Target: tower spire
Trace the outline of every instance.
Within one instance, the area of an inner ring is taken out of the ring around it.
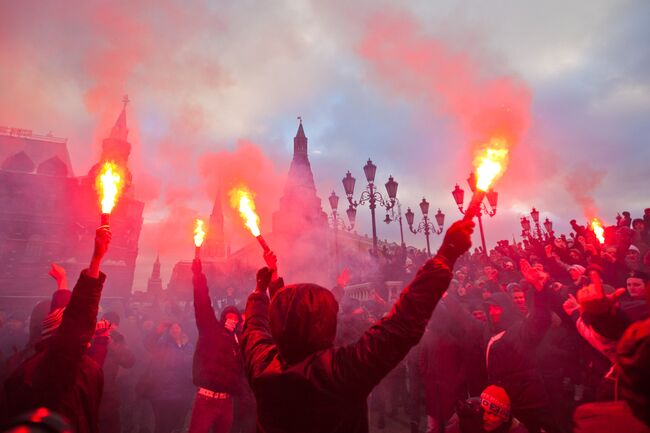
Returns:
[[[294,138],[294,159],[298,155],[302,156],[307,157],[308,149],[308,140],[305,134],[302,122],[302,116],[298,116],[299,124],[297,132]]]
[[[219,187],[210,218],[207,237],[206,237],[204,249],[206,257],[213,258],[219,258],[224,256],[225,245],[224,240],[224,220],[222,208],[222,194],[221,187]]]
[[[124,95],[122,102],[123,102],[123,106],[122,110],[115,123],[111,131],[110,139],[111,138],[125,141],[127,140],[128,132],[126,117],[126,106],[130,101],[128,95]]]

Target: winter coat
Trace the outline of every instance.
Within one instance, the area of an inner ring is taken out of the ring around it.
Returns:
[[[628,404],[624,401],[613,401],[609,402],[600,402],[584,404],[576,408],[574,415],[574,433],[611,433],[615,432],[636,433],[650,433],[650,427],[634,416]]]
[[[505,330],[492,336],[486,345],[486,359],[489,382],[504,387],[511,399],[512,408],[515,413],[519,409],[541,408],[547,405],[547,397],[543,381],[535,359],[537,347],[551,324],[550,307],[550,287],[534,294],[534,305],[530,314],[525,318],[516,322]]]
[[[444,424],[453,414],[457,401],[466,397],[467,391],[465,372],[465,358],[467,353],[463,339],[462,327],[455,323],[443,300],[436,308],[432,316],[430,325],[418,346],[420,354],[418,366],[421,374],[426,395],[426,414],[430,416]]]
[[[5,383],[5,389],[9,414],[14,416],[26,411],[43,406],[69,419],[76,433],[97,433],[99,429],[98,416],[100,401],[103,389],[103,375],[101,367],[86,354],[87,347],[94,333],[101,291],[106,277],[103,273],[97,279],[87,276],[84,271],[80,276],[73,290],[70,301],[63,315],[61,325],[53,336],[37,345],[37,353],[23,362]]]
[[[191,343],[185,342],[179,345],[171,338],[167,332],[161,335],[155,332],[145,337],[145,346],[151,353],[150,366],[146,374],[149,388],[146,393],[151,400],[186,400],[191,398],[194,391],[192,386],[191,365],[194,348]]]
[[[376,323],[354,344],[336,348],[331,345],[336,331],[336,302],[328,289],[314,290],[306,285],[289,286],[277,292],[270,307],[278,314],[269,316],[269,298],[265,293],[255,292],[248,299],[242,343],[246,372],[257,400],[258,432],[368,432],[367,396],[372,390],[406,355],[411,347],[418,343],[434,308],[451,281],[452,275],[449,264],[440,257],[428,261],[419,271],[414,279],[404,290],[390,313]],[[329,339],[329,347],[304,352],[303,347],[291,347],[302,338],[306,346],[317,348]],[[323,307],[334,316],[334,326],[323,318]],[[323,300],[323,291],[327,291],[332,300]],[[275,334],[278,329],[283,330],[282,335]],[[305,296],[295,296],[296,292]],[[277,338],[272,337],[272,329]]]
[[[239,347],[234,334],[228,331],[216,317],[210,298],[206,278],[201,274],[193,278],[194,292],[194,305],[197,329],[199,334],[193,359],[192,373],[194,385],[217,392],[237,395],[241,393],[242,383],[244,379],[243,370],[243,361]],[[240,313],[235,309],[226,308],[222,315],[223,319],[229,311]]]

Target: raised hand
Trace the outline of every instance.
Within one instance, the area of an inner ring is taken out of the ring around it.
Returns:
[[[51,263],[51,267],[48,274],[56,280],[58,289],[67,290],[67,275],[65,269],[57,263]]]
[[[566,314],[570,316],[574,313],[573,312],[580,309],[580,306],[576,298],[571,294],[569,294],[569,297],[565,300],[563,304],[563,308]]]
[[[267,267],[263,267],[257,271],[256,278],[256,291],[262,292],[266,291],[270,283],[273,271]]]
[[[265,251],[263,256],[266,264],[267,264],[268,268],[272,270],[277,272],[277,257],[273,251],[269,250]]]
[[[87,271],[87,275],[93,278],[99,278],[99,266],[108,249],[112,237],[112,233],[108,225],[103,225],[96,229],[94,249],[90,265]]]
[[[439,250],[438,253],[450,260],[455,261],[460,256],[470,249],[471,245],[471,236],[475,225],[473,221],[469,220],[468,221],[460,220],[452,224],[446,232],[442,245]]]
[[[201,274],[202,272],[202,263],[200,259],[199,258],[195,258],[192,263],[192,267],[191,268],[194,275]]]
[[[528,261],[524,259],[520,259],[520,270],[525,279],[538,291],[541,291],[544,287],[545,283],[549,280],[550,277],[548,273],[542,271],[532,267]]]
[[[604,292],[602,281],[600,276],[596,271],[591,271],[589,275],[591,282],[590,284],[585,286],[577,292],[577,300],[583,310],[593,314],[601,314],[607,312],[612,305],[627,291],[622,288],[617,289],[614,293],[607,295]]]
[[[112,238],[112,233],[109,226],[105,225],[96,229],[95,245],[94,246],[93,259],[100,261],[102,260],[108,249],[108,247]]]

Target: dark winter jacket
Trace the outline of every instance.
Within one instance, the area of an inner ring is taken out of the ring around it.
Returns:
[[[87,276],[84,271],[80,276],[73,290],[69,304],[64,313],[60,327],[51,338],[38,345],[36,354],[24,361],[5,383],[8,407],[10,415],[17,415],[25,411],[43,406],[68,418],[76,433],[98,433],[98,413],[103,387],[103,374],[100,366],[86,354],[87,347],[94,333],[101,291],[106,277],[103,273],[97,279]]]
[[[390,313],[374,325],[354,344],[335,348],[332,343],[336,329],[336,301],[329,290],[312,285],[289,286],[276,293],[271,306],[274,314],[269,319],[269,298],[265,293],[255,292],[249,296],[242,342],[246,371],[257,401],[258,413],[258,432],[368,432],[368,420],[366,399],[371,390],[403,359],[413,345],[418,343],[434,308],[448,286],[452,276],[449,264],[440,257],[428,261],[404,290]],[[309,347],[319,347],[329,340],[329,346],[306,354],[290,345],[302,338]],[[284,334],[272,337],[271,328],[276,332],[281,329]],[[332,330],[331,316],[333,312],[334,325]],[[322,317],[325,310],[328,317]]]
[[[531,312],[525,319],[516,321],[513,325],[500,333],[496,334],[488,341],[486,349],[486,359],[489,382],[504,387],[511,399],[512,408],[515,413],[519,409],[541,408],[547,404],[547,397],[541,375],[537,366],[535,358],[537,347],[551,324],[550,307],[550,287],[534,294],[534,306]]]
[[[449,312],[444,299],[436,308],[432,316],[431,322],[418,347],[420,352],[419,363],[418,367],[422,376],[426,397],[426,413],[443,424],[452,416],[457,402],[467,396],[465,372],[465,364],[467,353],[465,349],[463,329]]]
[[[194,294],[194,305],[197,328],[199,334],[193,359],[193,384],[219,393],[240,394],[243,380],[243,361],[239,346],[233,333],[229,332],[216,317],[209,294],[206,278],[203,274],[198,274],[193,278]]]
[[[573,418],[575,426],[574,433],[611,433],[615,432],[636,433],[650,433],[650,427],[634,416],[628,404],[624,401],[612,401],[610,402],[600,402],[584,404],[576,408]]]
[[[187,341],[177,344],[168,332],[160,333],[154,331],[145,337],[144,345],[151,355],[149,367],[147,371],[149,388],[147,392],[150,400],[190,400],[194,391],[192,384],[191,369],[192,356],[195,347]]]

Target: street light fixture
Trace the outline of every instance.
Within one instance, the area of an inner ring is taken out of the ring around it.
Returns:
[[[339,218],[338,209],[339,198],[333,190],[328,198],[330,205],[332,214],[330,218],[331,223],[334,230],[335,257],[336,267],[338,273],[339,265],[338,242],[338,230],[350,231],[354,228],[356,213],[356,209],[349,207],[346,211],[350,225],[348,227],[343,220]]]
[[[385,185],[389,198],[394,204],[386,215],[384,221],[387,225],[395,221],[399,223],[402,254],[402,260],[406,261],[406,245],[404,241],[402,218],[401,204],[397,196],[398,182],[394,181],[393,177],[389,175],[389,180]],[[395,208],[397,208],[397,212],[395,212]]]
[[[547,217],[540,226],[540,213],[534,206],[529,214],[535,226],[534,232],[531,228],[531,221],[524,217],[521,218],[522,232],[522,237],[528,237],[531,239],[535,238],[540,241],[545,239],[549,239],[553,237],[553,222]],[[542,224],[544,228],[544,232],[542,232]]]
[[[430,221],[428,214],[430,204],[424,197],[419,205],[423,216],[422,220],[415,229],[413,228],[415,215],[409,207],[405,215],[410,230],[414,235],[420,232],[424,232],[426,240],[428,256],[431,256],[430,243],[430,234],[441,234],[443,230],[445,216],[439,208],[435,216],[435,218],[438,228]]]
[[[520,220],[520,222],[522,229],[522,238],[529,237],[530,237],[530,231],[531,227],[530,220],[524,216],[522,216]]]
[[[348,216],[350,216],[352,208],[356,212],[357,207],[368,202],[371,214],[373,246],[372,251],[374,256],[377,257],[377,245],[378,241],[376,229],[375,209],[378,205],[390,210],[396,205],[397,184],[391,176],[385,185],[388,196],[386,200],[378,190],[374,182],[377,167],[369,158],[365,166],[364,164],[363,170],[368,183],[362,192],[358,201],[353,200],[354,191],[356,180],[348,170],[342,181],[346,196],[350,205],[350,209],[348,209]]]
[[[491,188],[486,192],[486,196],[489,208],[482,201],[477,216],[480,232],[483,251],[487,254],[487,251],[483,226],[482,223],[482,216],[487,215],[490,217],[494,217],[497,211],[498,197],[498,193]],[[460,212],[465,215],[464,202],[464,191],[457,183],[452,193],[452,194]],[[467,179],[468,184],[472,193],[476,192],[476,185],[477,181],[475,173],[473,171]]]
[[[551,220],[547,217],[544,222],[543,224],[545,229],[548,234],[549,237],[553,237],[553,224]]]

